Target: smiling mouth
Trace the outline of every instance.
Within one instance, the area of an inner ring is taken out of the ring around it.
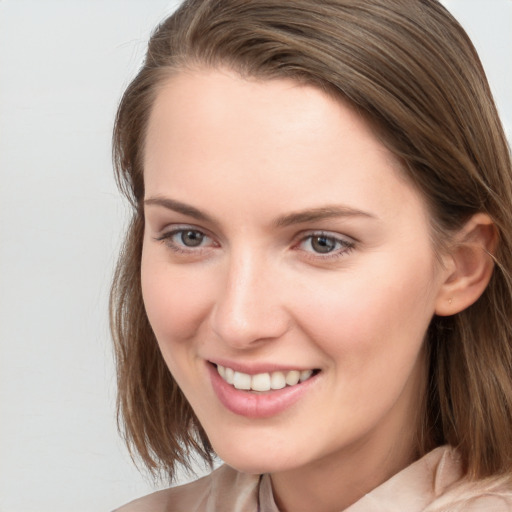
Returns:
[[[216,365],[217,372],[223,380],[238,390],[261,392],[284,389],[286,387],[291,387],[306,381],[320,371],[313,369],[309,370],[299,370],[277,371],[252,375],[237,371],[220,365]]]

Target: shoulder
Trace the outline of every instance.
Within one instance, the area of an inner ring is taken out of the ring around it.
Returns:
[[[115,510],[114,512],[213,512],[217,510],[238,510],[257,511],[259,476],[240,473],[227,465],[223,465],[207,476],[190,483],[156,492],[133,501]]]
[[[347,512],[381,512],[385,511],[430,512],[512,512],[512,476],[494,477],[483,480],[473,481],[464,476],[461,458],[456,450],[448,446],[442,446],[427,454],[366,495],[348,509]]]
[[[477,481],[471,481],[464,478],[451,487],[441,496],[439,496],[424,512],[512,512],[512,476],[502,476],[500,477],[492,477]]]
[[[501,475],[473,481],[463,474],[461,460],[457,450],[449,447],[442,447],[432,452],[440,455],[432,467],[434,498],[430,506],[426,507],[424,512],[512,512],[512,474]]]

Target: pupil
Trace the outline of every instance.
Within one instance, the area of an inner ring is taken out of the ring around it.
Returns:
[[[316,236],[318,237],[313,237],[312,242],[312,246],[315,252],[322,253],[328,253],[332,251],[335,247],[335,242],[332,238],[324,236]]]
[[[191,231],[186,231],[181,234],[181,239],[184,245],[191,247],[195,247],[200,245],[204,239],[204,235],[198,231],[194,231],[190,230]]]

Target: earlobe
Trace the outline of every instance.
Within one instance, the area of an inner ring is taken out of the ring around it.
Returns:
[[[497,230],[491,218],[487,214],[477,213],[469,220],[455,237],[452,249],[448,255],[449,263],[446,267],[446,277],[438,294],[435,313],[440,316],[450,316],[464,310],[478,300],[490,281],[494,267],[493,255],[496,249],[498,238]]]

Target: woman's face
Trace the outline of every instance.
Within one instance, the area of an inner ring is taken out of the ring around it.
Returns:
[[[351,108],[318,89],[282,79],[269,81],[246,80],[226,70],[200,70],[178,73],[159,91],[149,123],[145,156],[145,230],[142,260],[142,287],[147,313],[166,363],[190,403],[217,453],[232,466],[247,472],[276,472],[305,468],[319,462],[338,461],[356,453],[361,462],[376,456],[391,462],[395,456],[410,457],[424,378],[423,342],[445,276],[436,261],[431,242],[428,214],[421,197],[400,174],[398,163]]]

